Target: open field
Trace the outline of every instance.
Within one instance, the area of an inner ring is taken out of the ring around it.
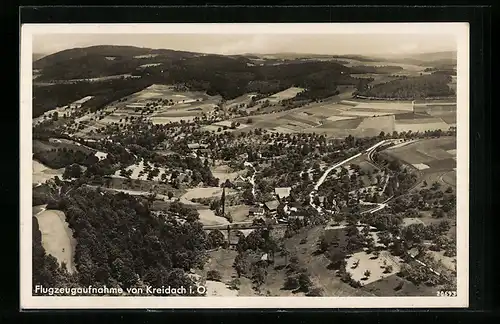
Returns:
[[[86,154],[92,153],[96,153],[96,150],[72,141],[59,139],[49,139],[49,142],[45,141],[35,140],[33,142],[33,148],[32,146],[33,153],[39,153],[47,151],[51,151],[53,149],[62,149],[64,148],[69,150],[80,151]]]
[[[177,91],[174,86],[154,84],[149,87],[112,103],[102,110],[108,114],[103,119],[99,120],[90,121],[85,130],[79,133],[86,134],[91,129],[95,130],[101,128],[110,123],[123,122],[129,121],[128,118],[144,116],[155,124],[167,124],[172,122],[191,121],[196,117],[200,117],[204,113],[211,112],[220,100],[221,96],[210,96],[205,93],[197,91]],[[81,117],[79,121],[89,120],[92,114]]]
[[[442,181],[454,187],[456,187],[456,171],[454,170],[452,171],[450,171],[441,176]]]
[[[139,163],[127,167],[125,170],[132,170],[132,174],[130,175],[130,179],[148,180],[148,173],[145,168],[147,164],[152,171],[157,168],[151,163],[147,162],[145,163],[143,159]],[[162,175],[165,174],[166,178],[164,179],[170,179],[170,173],[165,169],[160,167],[156,169],[160,170],[159,171],[158,175],[152,178],[151,181],[162,181]],[[117,170],[114,175],[114,177],[123,178],[120,174],[121,170]]]
[[[444,267],[445,268],[452,271],[456,271],[456,257],[448,257],[444,255],[444,251],[438,251],[440,252],[434,251],[429,251],[436,261],[441,263]]]
[[[202,208],[198,208],[197,210],[199,214],[199,221],[204,225],[224,225],[229,224],[229,221],[225,218],[220,216],[216,216],[214,212],[206,207]]]
[[[302,88],[296,87],[292,87],[282,91],[274,94],[266,98],[268,100],[272,103],[275,103],[280,101],[283,100],[294,98],[296,95],[305,90]]]
[[[42,233],[42,244],[47,253],[55,257],[59,263],[65,262],[69,272],[75,272],[74,255],[76,243],[71,230],[66,222],[64,212],[57,210],[44,210],[36,215],[41,233]]]
[[[413,166],[419,170],[423,170],[431,168],[429,166],[423,163],[416,163],[411,165],[413,165]]]
[[[335,270],[329,270],[330,261],[323,255],[315,255],[316,247],[316,243],[324,232],[323,226],[318,226],[311,229],[304,230],[300,233],[291,238],[286,240],[285,245],[290,252],[298,256],[300,265],[307,268],[311,275],[311,279],[316,286],[324,289],[325,295],[330,297],[357,296],[369,296],[371,294],[355,288],[341,281],[335,274]],[[306,244],[298,244],[304,239],[308,240]]]
[[[35,160],[32,160],[32,183],[35,184],[43,183],[58,176],[62,179],[62,174],[64,173],[64,169],[52,169]]]
[[[369,111],[357,110],[353,109],[351,110],[345,111],[340,114],[343,116],[365,117],[384,116],[387,115],[393,115],[393,113],[389,112],[383,112]]]
[[[449,130],[450,125],[444,122],[441,118],[435,117],[428,118],[406,119],[396,120],[395,127],[396,131],[400,132],[405,131],[419,132],[423,132],[427,130],[435,130],[439,129],[444,130]]]
[[[191,199],[200,198],[204,198],[221,197],[223,189],[219,187],[197,187],[199,188],[194,188],[187,190],[187,191],[182,197],[183,199],[188,200],[190,201]],[[236,194],[236,190],[226,188],[226,192],[225,190],[226,195]]]
[[[369,292],[377,296],[436,296],[436,292],[438,291],[438,287],[430,287],[423,284],[417,286],[406,280],[394,274],[393,275],[363,286],[362,290]]]
[[[363,119],[357,128],[358,131],[364,131],[362,132],[370,131],[374,134],[370,136],[377,136],[382,130],[386,133],[392,133],[394,130],[394,126],[395,120],[393,115],[389,116],[373,117]]]
[[[393,256],[387,251],[381,251],[379,256],[377,258],[372,254],[368,254],[364,251],[361,251],[352,255],[347,261],[346,269],[351,275],[353,279],[360,282],[364,285],[366,285],[389,276],[400,271],[400,260]],[[385,269],[385,266],[392,266],[393,270],[389,273],[384,273]],[[366,278],[365,271],[370,271],[370,275]],[[357,266],[354,265],[359,262]]]
[[[408,226],[412,224],[424,224],[424,223],[421,219],[417,218],[403,218],[403,225],[404,227]]]
[[[413,107],[411,102],[403,101],[367,101],[356,99],[353,101],[359,103],[352,109],[360,109],[358,110],[369,109],[374,111],[378,110],[382,111],[405,112],[413,111]]]
[[[334,115],[336,116],[331,116],[326,119],[329,121],[336,121],[352,119],[358,118],[354,116],[338,116]]]
[[[443,163],[442,160],[447,166],[449,159],[453,160],[454,155],[446,152],[456,145],[456,138],[452,137],[443,137],[439,138],[421,140],[398,148],[394,148],[390,150],[387,150],[388,153],[410,164],[419,164],[421,163],[426,164],[431,167],[439,167],[438,163]]]
[[[202,275],[205,276],[208,271],[214,270],[221,274],[221,279],[220,283],[212,285],[211,291],[215,290],[220,294],[226,294],[226,296],[233,296],[234,292],[239,296],[259,296],[252,288],[252,283],[250,279],[242,277],[238,278],[236,272],[233,267],[233,263],[238,251],[226,249],[217,249],[217,250],[209,252],[209,258],[202,271]],[[238,279],[241,284],[237,285],[239,289],[229,294],[227,286],[233,279]]]
[[[225,165],[218,165],[211,168],[212,173],[215,178],[219,178],[220,183],[227,181],[225,180],[228,180],[232,182],[236,179],[241,175],[245,174],[245,170],[234,172],[233,172],[229,166]]]
[[[238,291],[236,290],[231,290],[225,283],[211,280],[206,280],[205,284],[206,290],[206,296],[217,297],[234,297],[238,296]]]
[[[249,214],[250,206],[244,205],[235,205],[237,206],[232,206],[226,207],[226,211],[230,213],[232,217],[234,222],[240,222],[249,220]]]

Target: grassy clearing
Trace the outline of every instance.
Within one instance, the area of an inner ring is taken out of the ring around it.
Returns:
[[[399,132],[407,131],[418,132],[424,132],[428,130],[431,131],[439,129],[444,130],[449,130],[450,125],[446,123],[441,119],[435,119],[432,121],[420,123],[410,122],[396,121],[395,126],[395,130]]]
[[[65,215],[62,211],[56,210],[44,210],[36,215],[41,233],[42,233],[42,245],[48,254],[50,254],[56,258],[60,264],[64,261],[69,272],[75,272],[74,256],[76,241],[73,237],[72,232],[65,220]]]
[[[429,167],[431,168],[433,172],[437,171],[441,171],[452,170],[457,167],[456,166],[457,164],[455,159],[453,158],[449,158],[447,159],[435,160],[428,162]]]
[[[181,197],[186,200],[190,200],[196,198],[204,198],[221,197],[223,189],[219,187],[197,187],[199,188],[194,188],[188,189],[186,193]],[[236,194],[235,190],[226,188],[226,195]]]
[[[386,151],[390,154],[410,164],[416,164],[423,163],[428,165],[431,167],[440,167],[440,163],[447,166],[451,163],[455,163],[447,160],[453,160],[453,155],[446,151],[456,146],[456,138],[452,137],[440,137],[442,138],[420,140],[401,147]],[[443,160],[444,162],[438,162]]]
[[[201,208],[203,209],[198,209],[199,217],[199,221],[204,225],[225,225],[229,224],[229,222],[226,218],[218,216],[215,215],[214,211],[211,210],[207,208]]]
[[[426,296],[436,296],[438,288],[434,287],[430,287],[423,285],[417,286],[406,280],[400,277],[395,274],[367,285],[362,287],[361,289],[377,296],[419,296],[417,297]],[[398,289],[400,285],[402,288]]]
[[[366,285],[392,275],[393,274],[399,272],[401,260],[399,260],[387,251],[381,251],[380,255],[377,257],[372,254],[368,254],[363,251],[353,254],[347,261],[346,270],[350,273],[353,279],[360,282],[364,285]],[[384,273],[385,266],[393,266],[393,270],[389,273]],[[365,276],[365,271],[370,271],[370,276]],[[357,266],[354,265],[359,262]]]
[[[232,217],[234,222],[239,222],[249,220],[249,214],[250,206],[244,205],[238,205],[234,206],[230,206],[225,209],[230,213]]]
[[[324,122],[322,126],[316,127],[320,129],[322,128],[329,129],[336,129],[334,128],[341,129],[355,129],[360,125],[363,120],[362,118],[351,118],[349,119],[333,121],[328,121]]]
[[[32,183],[34,184],[43,183],[58,176],[61,178],[64,171],[64,169],[52,169],[35,160],[32,160]]]
[[[411,102],[396,102],[392,101],[388,102],[379,102],[381,101],[371,102],[361,101],[352,109],[361,109],[359,110],[365,109],[375,111],[390,111],[394,112],[401,111],[412,111],[413,109]]]
[[[33,144],[32,149],[34,154],[39,153],[50,151],[53,149],[64,149],[64,148],[69,150],[80,151],[86,154],[93,153],[97,150],[95,150],[90,148],[79,144],[75,142],[66,140],[58,139],[50,139],[50,141],[33,140]]]
[[[452,171],[448,172],[442,176],[442,180],[446,183],[452,186],[456,187],[456,171]]]
[[[390,116],[386,116],[366,118],[361,122],[357,128],[359,130],[364,130],[371,129],[378,130],[378,132],[383,131],[386,133],[392,133],[394,130],[394,116],[392,115]]]
[[[305,90],[302,88],[296,87],[292,87],[282,91],[274,94],[265,99],[269,100],[271,102],[280,102],[278,101],[294,98],[296,95]]]
[[[429,251],[432,255],[436,261],[441,262],[443,266],[447,269],[452,271],[456,271],[456,257],[448,257],[444,255],[445,251],[438,251],[440,252],[434,251]]]
[[[388,112],[377,112],[361,110],[357,110],[352,109],[354,110],[350,110],[342,112],[342,116],[346,116],[363,117],[369,117],[380,116],[393,115],[393,113],[392,112],[386,113]]]
[[[401,121],[403,123],[410,120],[416,120],[427,119],[432,118],[432,116],[426,113],[418,113],[409,112],[405,113],[399,113],[395,114],[395,118],[397,121]]]
[[[328,269],[330,262],[324,255],[315,255],[317,247],[316,244],[324,231],[322,225],[314,228],[305,230],[286,241],[285,246],[292,254],[296,254],[302,267],[306,267],[311,272],[311,279],[315,285],[322,288],[325,292],[325,296],[333,297],[354,296],[369,296],[370,293],[354,288],[343,282],[335,275],[335,271]],[[299,244],[304,239],[306,239],[306,244]]]

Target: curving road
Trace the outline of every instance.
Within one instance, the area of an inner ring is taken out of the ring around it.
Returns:
[[[364,151],[335,164],[326,170],[317,182],[313,190],[309,193],[310,201],[310,205],[314,208],[320,213],[322,212],[322,208],[314,204],[314,199],[317,195],[317,191],[324,182],[331,171],[363,155],[363,154],[367,154],[370,160],[372,154],[376,148],[388,141],[386,140],[382,140]],[[383,208],[386,206],[382,207]]]

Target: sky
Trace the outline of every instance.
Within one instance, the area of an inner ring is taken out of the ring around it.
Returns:
[[[159,49],[168,49],[217,54],[239,54],[252,53],[261,54],[284,53],[296,53],[342,55],[348,54],[369,55],[397,55],[449,51],[456,51],[456,41],[454,35],[436,34],[296,34],[164,34],[75,34],[41,34],[33,35],[33,53],[42,54],[51,54],[66,49],[99,45],[127,45]]]

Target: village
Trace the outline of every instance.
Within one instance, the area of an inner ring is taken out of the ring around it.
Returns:
[[[46,87],[81,87],[77,94],[55,106],[37,102],[41,112],[32,118],[33,204],[38,271],[63,268],[56,275],[75,286],[100,283],[120,288],[194,283],[208,287],[205,296],[435,296],[437,291],[456,291],[456,153],[456,100],[447,74],[432,74],[424,64],[393,68],[397,63],[383,62],[370,68],[365,61],[325,61],[261,59],[263,63],[249,65],[247,58],[226,58],[182,53],[182,59],[170,62],[168,56],[139,53],[122,58],[134,68],[129,77],[121,74],[61,80],[35,85],[36,99],[52,96]],[[268,82],[267,77],[247,83],[244,91],[216,79],[198,83],[174,73],[166,77],[166,66],[193,74],[192,66],[208,67],[223,61],[235,75],[244,70],[258,78],[267,73],[283,78],[283,83]],[[322,86],[316,83],[323,68],[345,84]],[[37,69],[36,81],[44,79],[44,73],[58,73],[58,65]],[[439,98],[427,97],[428,83],[437,86]],[[400,87],[417,92],[400,99],[403,92],[391,89]],[[105,55],[106,65],[116,60],[118,56]],[[109,87],[99,92],[96,87],[104,84]],[[301,63],[319,72],[310,73]],[[47,280],[40,271],[36,280]],[[444,72],[457,73],[448,67]]]

